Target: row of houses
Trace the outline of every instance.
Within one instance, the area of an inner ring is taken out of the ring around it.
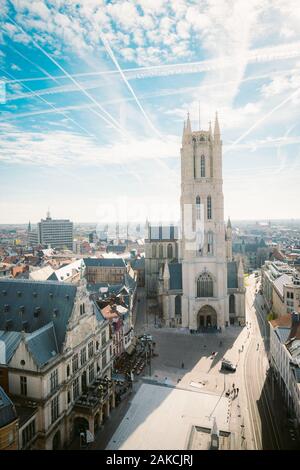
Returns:
[[[270,322],[270,364],[275,374],[275,377],[279,384],[289,414],[295,421],[296,426],[300,427],[300,313],[293,312],[285,314]]]
[[[300,304],[300,273],[292,266],[281,261],[267,261],[261,269],[262,276],[261,281],[261,286],[265,304],[268,311],[272,313],[274,317],[276,317],[299,310]]]

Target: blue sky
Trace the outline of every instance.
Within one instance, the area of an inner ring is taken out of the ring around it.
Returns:
[[[180,147],[183,122],[189,109],[194,130],[198,128],[198,102],[201,110],[201,128],[206,129],[218,109],[223,142],[223,164],[225,215],[235,219],[295,218],[299,217],[300,71],[300,6],[297,0],[202,0],[196,1],[134,0],[130,1],[74,0],[0,0],[0,80],[5,83],[6,99],[0,98],[0,164],[1,178],[0,203],[1,223],[38,221],[50,206],[52,217],[68,217],[75,221],[150,220],[177,220],[179,216],[180,176]]]

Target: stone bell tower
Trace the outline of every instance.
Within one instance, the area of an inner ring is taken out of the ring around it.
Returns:
[[[226,249],[224,219],[224,205],[222,183],[222,144],[218,119],[216,114],[213,133],[210,124],[208,130],[192,131],[189,114],[183,130],[181,156],[181,207],[182,241],[181,247],[183,292],[182,303],[182,326],[196,331],[199,327],[223,327],[229,319],[228,309]]]

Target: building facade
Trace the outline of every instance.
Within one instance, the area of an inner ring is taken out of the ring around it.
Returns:
[[[290,413],[296,421],[298,427],[300,427],[300,313],[292,312],[294,313],[288,313],[270,322],[270,358],[271,366],[274,372],[276,380],[278,381],[282,395],[284,399],[286,406]]]
[[[125,261],[121,258],[84,258],[84,262],[86,270],[85,273],[88,284],[89,283],[95,284],[100,283],[109,283],[114,284],[123,283],[124,277],[128,270]]]
[[[245,300],[244,273],[241,260],[232,260],[232,229],[230,220],[225,228],[224,219],[224,204],[222,186],[222,144],[218,120],[216,116],[213,134],[210,126],[208,131],[192,131],[189,116],[183,130],[181,154],[181,239],[178,245],[179,260],[166,258],[159,274],[159,301],[164,323],[173,326],[179,325],[194,332],[203,328],[222,328],[230,324],[243,325],[245,321]],[[146,282],[150,270],[146,268]],[[154,245],[149,244],[148,252]]]
[[[32,231],[30,222],[28,228],[28,239],[30,244],[34,246],[38,244],[43,245],[49,246],[52,248],[66,248],[73,251],[73,224],[70,220],[64,219],[52,219],[48,211],[46,219],[41,219],[37,227],[37,231]]]
[[[108,323],[103,317],[95,302],[91,299],[83,279],[78,285],[49,281],[45,282],[19,281],[0,281],[0,346],[1,350],[0,367],[2,377],[6,377],[5,381],[11,398],[16,405],[29,413],[31,417],[22,430],[19,448],[50,449],[57,449],[68,445],[80,430],[88,430],[94,434],[114,406],[114,389],[111,377],[113,359],[112,342]]]

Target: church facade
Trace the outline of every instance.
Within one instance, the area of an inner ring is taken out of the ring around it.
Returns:
[[[150,234],[156,231],[168,229],[148,227],[149,234],[146,243],[146,279],[147,277],[147,265],[155,265],[156,277],[152,272],[151,289],[157,296],[163,323],[168,326],[182,327],[197,331],[207,328],[222,328],[231,325],[245,325],[245,300],[244,273],[241,260],[232,260],[232,230],[230,219],[225,227],[224,220],[224,202],[222,184],[222,143],[217,114],[213,133],[210,125],[208,130],[192,131],[189,115],[183,129],[181,156],[181,235],[178,241],[177,257],[157,260],[157,249],[153,248],[156,242]]]

